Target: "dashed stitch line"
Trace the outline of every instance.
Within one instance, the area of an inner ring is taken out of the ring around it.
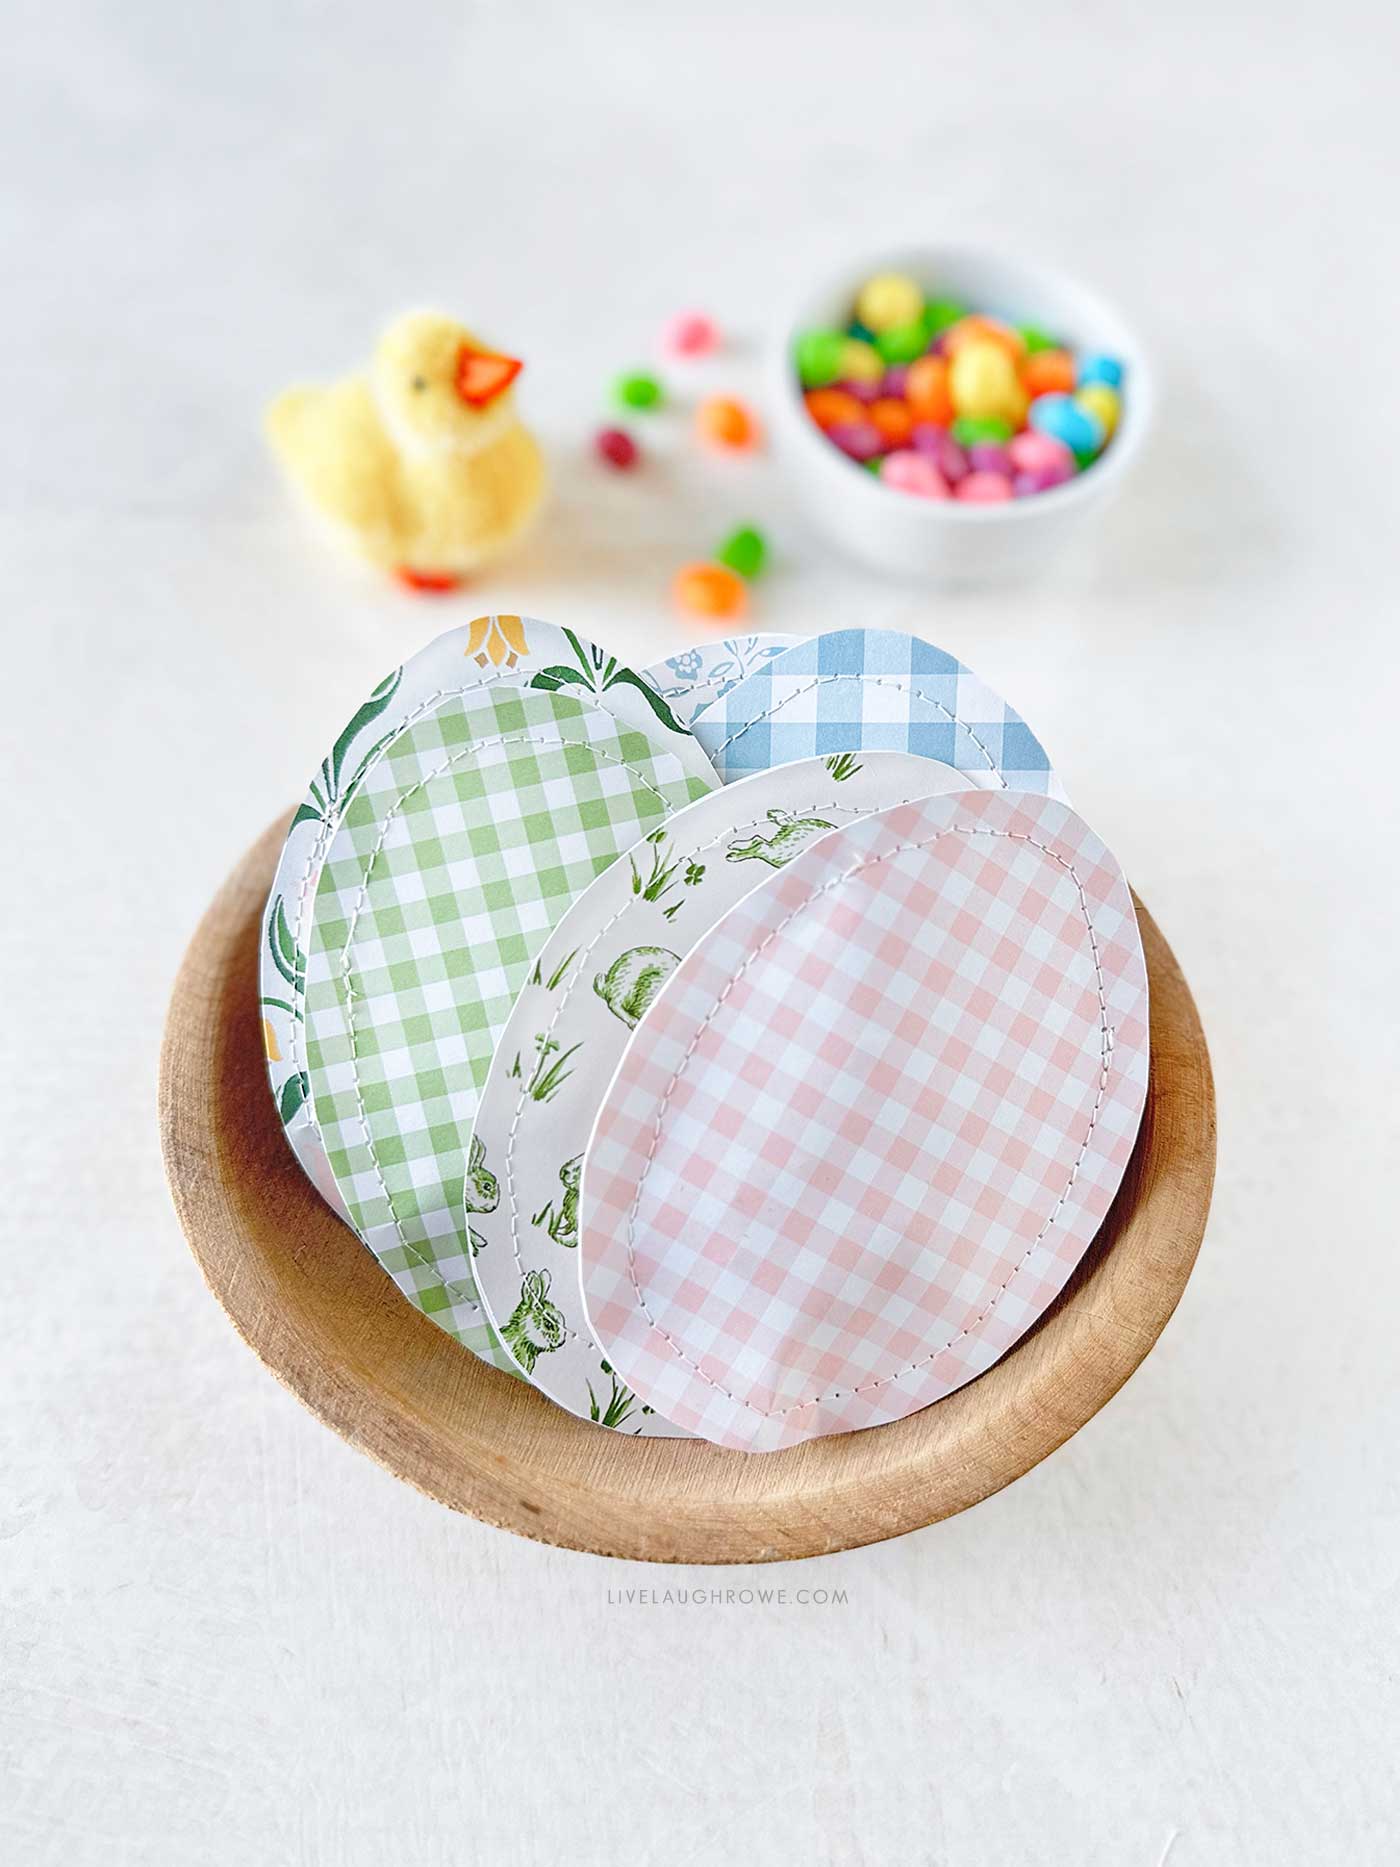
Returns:
[[[1074,864],[1027,833],[952,826],[923,841],[906,843],[854,865],[816,890],[785,916],[747,956],[694,1033],[658,1107],[652,1139],[627,1219],[628,1277],[649,1327],[665,1340],[673,1355],[709,1386],[761,1419],[782,1418],[803,1408],[878,1390],[929,1364],[982,1326],[1014,1279],[1037,1250],[1068,1199],[1087,1154],[1107,1089],[1113,1044],[1100,951],[1086,892]],[[797,916],[855,876],[909,851],[929,849],[945,835],[988,836],[1027,843],[1050,857],[1073,878],[1090,940],[1100,1006],[1101,1050],[1099,1084],[1087,1130],[1065,1186],[1037,1236],[973,1322],[935,1350],[896,1373],[846,1389],[807,1398],[782,1409],[763,1410],[706,1374],[651,1313],[636,1272],[635,1227],[645,1182],[659,1146],[665,1111],[702,1037],[741,978]]]

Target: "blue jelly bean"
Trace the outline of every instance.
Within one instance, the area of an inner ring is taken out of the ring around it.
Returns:
[[[1123,364],[1114,357],[1102,354],[1088,354],[1081,360],[1077,380],[1078,388],[1094,382],[1104,383],[1116,390],[1121,386],[1123,375]]]
[[[1036,398],[1030,405],[1029,422],[1033,428],[1062,442],[1078,456],[1094,456],[1102,446],[1105,438],[1103,426],[1090,412],[1079,405],[1068,394],[1048,393]]]

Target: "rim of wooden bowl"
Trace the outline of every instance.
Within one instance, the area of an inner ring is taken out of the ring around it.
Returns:
[[[287,827],[286,818],[270,826],[238,863],[197,928],[174,985],[161,1052],[160,1118],[167,1177],[184,1232],[210,1288],[250,1348],[321,1420],[395,1474],[445,1505],[533,1539],[592,1553],[661,1562],[744,1563],[794,1559],[856,1547],[924,1527],[969,1507],[1021,1476],[1071,1436],[1109,1400],[1146,1356],[1178,1302],[1203,1238],[1215,1166],[1215,1106],[1208,1050],[1190,990],[1161,932],[1138,901],[1153,1007],[1148,1103],[1130,1169],[1095,1243],[1048,1314],[982,1377],[906,1420],[765,1455],[746,1455],[694,1441],[640,1439],[574,1419],[522,1383],[482,1363],[407,1303],[371,1255],[314,1191],[286,1145],[267,1085],[259,1035],[257,970],[263,908]]]

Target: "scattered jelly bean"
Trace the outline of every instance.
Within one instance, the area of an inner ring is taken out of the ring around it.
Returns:
[[[859,339],[847,338],[843,340],[840,376],[847,381],[879,382],[884,376],[885,363],[875,346]]]
[[[965,477],[970,470],[967,456],[962,448],[947,430],[932,424],[916,424],[911,438],[915,449],[933,462],[947,482],[955,484]]]
[[[918,420],[946,427],[952,422],[955,412],[949,386],[949,369],[946,359],[930,356],[918,360],[909,366],[905,382],[905,395]]]
[[[1040,396],[1030,406],[1029,420],[1034,428],[1061,441],[1079,457],[1096,454],[1105,439],[1103,425],[1091,412],[1081,408],[1069,394],[1052,393]]]
[[[895,489],[937,497],[936,483],[975,504],[1042,494],[1090,468],[1121,427],[1123,364],[1102,352],[1077,354],[1064,337],[1033,322],[1017,323],[925,290],[919,280],[892,271],[870,279],[858,290],[842,327],[804,332],[796,341],[794,359],[808,414],[830,443]]]
[[[925,304],[923,292],[916,282],[903,274],[887,273],[870,278],[861,289],[857,297],[855,311],[857,319],[872,331],[880,333],[902,326],[916,324],[922,319]]]
[[[680,607],[694,613],[723,618],[733,617],[742,613],[746,605],[747,591],[744,580],[728,566],[711,563],[696,563],[685,566],[677,573],[672,586],[674,599]]]
[[[755,527],[745,526],[734,530],[724,542],[716,554],[716,563],[731,570],[750,582],[761,574],[767,558],[767,545],[763,536]]]
[[[626,431],[615,427],[601,429],[595,436],[594,447],[599,457],[616,470],[627,471],[635,465],[639,457],[639,450],[635,441]]]
[[[890,454],[884,460],[880,476],[882,482],[900,491],[920,497],[934,499],[947,499],[950,494],[949,485],[933,462],[921,453],[909,450],[902,450]]]
[[[1027,358],[1022,377],[1026,391],[1032,399],[1047,393],[1069,393],[1075,388],[1075,369],[1073,360],[1065,350],[1049,349],[1032,354]]]
[[[660,407],[665,399],[661,382],[652,374],[645,372],[630,372],[619,377],[615,384],[615,397],[621,405],[639,411],[646,411]]]
[[[697,356],[706,354],[717,348],[719,341],[719,331],[713,320],[705,314],[697,311],[684,311],[672,318],[663,330],[663,345],[666,350],[678,356]]]
[[[839,424],[863,420],[864,408],[862,401],[848,390],[838,387],[826,387],[816,390],[808,391],[804,398],[808,413],[818,426],[826,429]]]
[[[878,429],[887,447],[901,448],[908,444],[914,425],[913,412],[902,398],[881,397],[870,405],[867,417],[870,423]]]
[[[994,473],[1010,479],[1013,469],[1007,445],[991,441],[982,441],[973,444],[968,451],[969,464],[975,473]]]
[[[1117,359],[1106,354],[1094,353],[1087,355],[1081,359],[1078,375],[1078,385],[1082,387],[1092,382],[1102,382],[1115,389],[1121,389],[1123,375],[1123,364]]]
[[[968,503],[987,504],[1008,501],[1013,495],[1012,483],[1005,475],[991,472],[972,472],[955,489],[955,498]]]
[[[885,451],[885,441],[878,428],[868,421],[862,420],[857,422],[836,424],[827,431],[828,437],[833,443],[851,458],[858,461],[866,461]]]
[[[880,355],[889,363],[908,363],[924,353],[928,343],[928,334],[921,319],[908,324],[899,325],[877,333],[875,343]]]
[[[1077,405],[1088,412],[1101,423],[1106,438],[1111,438],[1118,425],[1121,407],[1120,397],[1116,389],[1105,382],[1095,379],[1084,385],[1073,397]]]
[[[725,449],[740,450],[755,446],[758,436],[757,422],[745,405],[736,399],[727,397],[712,397],[701,403],[697,413],[697,429],[702,439]]]
[[[954,438],[961,446],[968,447],[980,441],[1006,442],[1011,439],[1014,431],[1010,422],[1000,417],[982,417],[960,416],[952,423],[951,432]]]
[[[807,388],[821,388],[833,383],[840,377],[847,339],[839,332],[831,330],[810,330],[799,335],[796,341],[794,355],[800,382]]]

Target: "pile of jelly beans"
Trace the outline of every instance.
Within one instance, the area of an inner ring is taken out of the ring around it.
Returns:
[[[1092,465],[1111,441],[1121,414],[1123,365],[1102,353],[1078,355],[1035,326],[1013,326],[954,301],[929,297],[912,278],[888,272],[868,279],[857,295],[852,318],[844,329],[810,329],[798,335],[793,356],[808,414],[832,445],[893,489],[919,497],[989,504],[1050,491]]]

